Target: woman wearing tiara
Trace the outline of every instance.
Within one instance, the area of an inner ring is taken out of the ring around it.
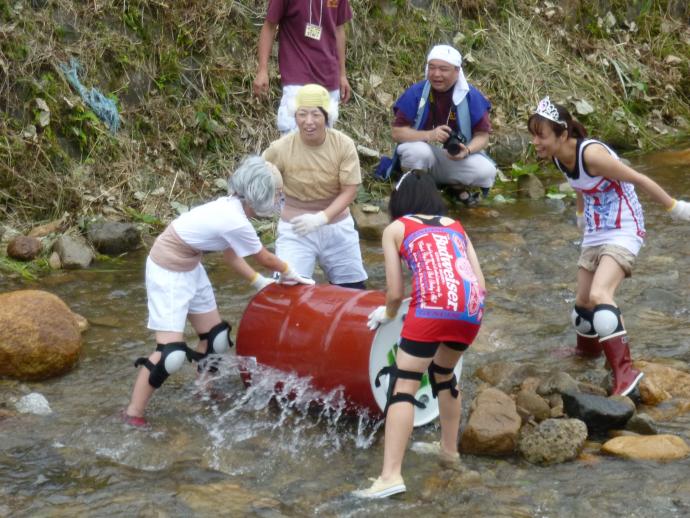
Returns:
[[[550,158],[575,190],[577,197],[577,226],[584,231],[581,253],[578,262],[576,299],[571,319],[577,333],[577,352],[584,356],[599,357],[603,350],[612,371],[612,395],[629,395],[635,388],[644,374],[632,367],[628,340],[621,313],[614,299],[616,291],[623,279],[631,275],[632,268],[645,236],[643,212],[635,191],[636,187],[645,192],[650,198],[663,206],[673,219],[690,221],[690,203],[674,199],[653,180],[624,164],[613,150],[600,141],[587,138],[586,130],[563,106],[555,104],[546,97],[539,102],[535,112],[529,118],[527,123],[537,155],[541,158]]]
[[[441,427],[441,440],[437,447],[440,462],[445,465],[459,463],[458,441],[461,413],[461,399],[454,370],[464,351],[471,345],[479,330],[484,310],[485,282],[475,251],[461,224],[457,221],[445,216],[446,208],[431,175],[413,169],[402,176],[390,197],[389,211],[392,222],[384,230],[382,241],[384,253],[387,289],[385,306],[380,306],[369,315],[369,329],[374,329],[396,317],[401,305],[404,292],[402,261],[409,267],[412,279],[411,301],[404,321],[395,361],[392,365],[381,370],[379,376],[388,374],[388,380],[383,465],[380,477],[369,488],[355,492],[355,496],[362,498],[380,498],[406,491],[401,472],[404,454],[413,428],[414,406],[425,406],[414,398],[424,373],[428,372],[433,396],[438,398]]]

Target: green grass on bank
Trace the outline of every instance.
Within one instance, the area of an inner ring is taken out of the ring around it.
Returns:
[[[75,223],[98,214],[145,220],[157,225],[173,216],[176,204],[187,205],[219,194],[221,181],[244,154],[263,150],[276,135],[273,112],[280,95],[275,61],[272,67],[272,88],[268,102],[250,97],[255,65],[255,47],[266,3],[246,0],[144,1],[83,3],[59,0],[9,3],[0,1],[0,104],[0,211],[2,219],[18,225],[53,219],[68,211]],[[342,112],[339,126],[361,145],[390,153],[390,105],[406,86],[422,77],[425,52],[436,42],[453,43],[463,52],[467,77],[493,101],[493,124],[498,135],[524,131],[525,119],[537,100],[547,93],[573,110],[591,131],[623,150],[658,148],[687,133],[690,116],[690,36],[688,3],[675,0],[569,2],[512,1],[464,2],[429,0],[423,1],[385,0],[351,0],[355,17],[349,28],[348,69],[355,96]],[[87,88],[95,87],[116,102],[123,123],[117,134],[111,134],[66,81],[58,66],[78,57],[82,67],[80,78]],[[370,196],[384,196],[387,187],[367,179],[365,186]],[[371,159],[362,159],[368,173],[376,166]]]

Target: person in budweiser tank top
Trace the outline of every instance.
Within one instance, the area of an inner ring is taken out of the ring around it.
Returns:
[[[386,497],[406,490],[401,473],[403,458],[413,426],[415,406],[423,406],[414,396],[419,388],[423,373],[428,372],[433,395],[438,398],[441,424],[441,442],[433,443],[443,465],[459,463],[458,442],[461,414],[461,398],[454,370],[462,355],[473,342],[480,328],[484,310],[485,282],[475,251],[461,223],[445,216],[446,208],[431,176],[419,169],[403,174],[391,195],[389,209],[392,221],[384,231],[382,241],[384,253],[387,289],[385,306],[380,306],[369,315],[369,327],[373,330],[395,318],[403,300],[404,290],[402,262],[410,269],[412,286],[409,309],[405,317],[394,364],[383,369],[378,375],[389,375],[387,404],[384,413],[386,419],[383,466],[381,474],[371,487],[355,492],[355,496],[366,498]]]

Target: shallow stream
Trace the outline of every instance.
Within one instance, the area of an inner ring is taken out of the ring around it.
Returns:
[[[343,413],[343,395],[335,391],[321,410],[310,409],[309,401],[317,397],[304,381],[257,367],[252,379],[261,380],[247,391],[238,373],[238,357],[226,359],[210,391],[199,387],[191,365],[172,377],[153,398],[148,413],[151,429],[125,427],[118,416],[128,401],[135,375],[133,360],[153,350],[152,336],[146,329],[146,297],[143,281],[144,251],[116,263],[98,264],[87,270],[55,272],[36,283],[0,278],[0,291],[31,288],[52,291],[92,324],[83,336],[83,353],[78,367],[63,377],[35,384],[0,380],[0,399],[4,405],[33,391],[45,395],[54,413],[48,416],[21,414],[0,421],[0,516],[350,516],[397,515],[521,517],[690,516],[690,459],[667,464],[628,461],[600,456],[549,467],[533,466],[518,458],[462,457],[466,465],[480,475],[472,479],[439,469],[433,457],[409,451],[403,471],[409,492],[384,501],[360,502],[348,494],[379,473],[382,454],[382,431],[376,422]],[[573,303],[579,238],[572,200],[521,201],[457,212],[471,236],[487,278],[489,297],[484,325],[478,339],[465,358],[463,377],[465,413],[477,385],[472,373],[481,365],[495,361],[526,362],[561,368],[576,375],[589,367],[584,361],[557,356],[555,349],[575,343],[568,317]],[[632,278],[624,281],[617,300],[625,316],[634,358],[690,360],[690,225],[675,222],[643,195],[648,236]],[[632,158],[633,166],[654,178],[671,193],[690,200],[690,165],[671,152]],[[223,316],[236,326],[253,292],[224,267],[219,257],[209,256],[206,263]],[[384,288],[384,276],[380,243],[363,242],[371,289]],[[677,434],[690,442],[690,414],[659,423],[660,432]],[[414,430],[414,441],[437,440],[436,423]],[[297,398],[273,398],[273,385],[280,378]]]

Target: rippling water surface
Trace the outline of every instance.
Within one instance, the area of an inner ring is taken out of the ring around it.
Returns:
[[[419,513],[505,517],[689,516],[690,512],[690,459],[672,463],[634,462],[598,456],[552,467],[535,467],[517,458],[499,459],[465,456],[464,463],[479,476],[440,471],[433,458],[409,451],[404,469],[408,493],[380,502],[359,502],[348,495],[380,470],[382,447],[380,423],[344,412],[343,392],[318,393],[304,380],[234,357],[227,357],[207,387],[201,386],[191,365],[171,377],[153,398],[148,412],[153,426],[143,430],[124,426],[117,415],[127,403],[135,374],[133,360],[152,351],[154,343],[147,329],[142,251],[116,263],[98,264],[85,271],[55,273],[34,284],[7,278],[0,280],[0,290],[31,288],[54,292],[92,323],[83,337],[83,355],[77,368],[61,378],[34,384],[0,380],[0,401],[7,407],[26,393],[41,392],[54,412],[48,416],[21,414],[0,421],[0,516],[360,516]],[[489,289],[487,313],[479,338],[466,357],[463,378],[466,408],[476,388],[472,373],[484,363],[500,360],[560,367],[576,375],[589,367],[586,363],[557,357],[553,350],[575,343],[568,316],[574,299],[575,264],[579,245],[572,201],[544,200],[498,205],[458,213],[480,256]],[[625,281],[618,295],[636,358],[690,360],[690,225],[675,223],[641,194],[646,210],[648,237],[632,278]],[[219,257],[210,256],[206,262],[223,316],[237,326],[252,292],[222,265]],[[673,194],[690,199],[689,165],[670,152],[632,159],[634,166],[657,180]],[[363,245],[372,289],[385,286],[380,244],[366,241]],[[674,433],[690,441],[690,416],[659,423],[662,432]],[[435,423],[415,430],[413,440],[432,441],[439,434]],[[251,371],[255,384],[247,390],[238,373],[240,366]],[[275,398],[275,381],[283,381],[283,391]],[[319,408],[309,403],[316,399],[327,402]]]

